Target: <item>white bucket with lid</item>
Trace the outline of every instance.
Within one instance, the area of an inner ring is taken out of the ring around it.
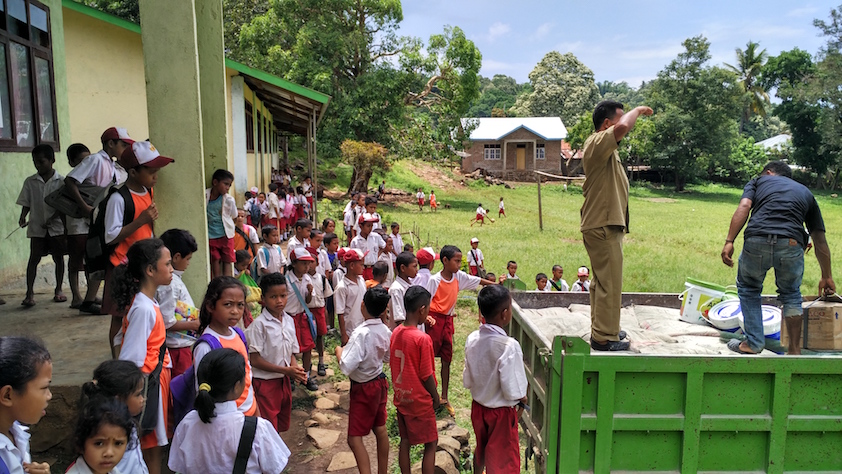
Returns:
[[[722,331],[734,333],[738,333],[741,329],[742,317],[739,300],[724,300],[712,307],[708,313],[708,320],[711,325]]]
[[[724,299],[736,298],[736,293],[730,292],[726,287],[716,284],[703,281],[687,277],[685,284],[685,290],[679,297],[682,301],[679,320],[686,322],[696,324],[706,324],[707,313],[710,308]]]
[[[765,338],[780,340],[781,336],[782,314],[781,309],[771,305],[762,305],[763,329]],[[741,311],[739,321],[741,330],[745,332],[744,321]]]

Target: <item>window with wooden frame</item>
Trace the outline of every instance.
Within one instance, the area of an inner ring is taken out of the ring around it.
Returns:
[[[484,147],[484,160],[501,160],[501,144],[485,144]]]
[[[59,150],[59,135],[56,106],[51,34],[49,9],[36,0],[0,0],[0,67],[6,74],[0,74],[0,151],[30,151],[35,145],[48,144]]]
[[[545,144],[537,144],[536,147],[536,159],[539,160],[545,160]]]
[[[245,101],[245,117],[246,139],[246,144],[247,152],[254,152],[254,128],[253,109],[251,103]]]

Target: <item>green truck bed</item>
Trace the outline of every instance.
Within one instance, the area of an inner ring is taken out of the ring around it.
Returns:
[[[529,387],[530,410],[521,419],[529,440],[528,456],[538,472],[559,473],[593,472],[597,473],[646,471],[686,473],[709,472],[842,472],[842,358],[830,356],[772,357],[723,356],[650,356],[635,354],[591,354],[589,345],[579,337],[554,336],[550,341],[521,312],[521,308],[565,307],[587,295],[515,293],[514,314],[509,333],[522,344]],[[624,304],[676,305],[677,295],[624,295]]]

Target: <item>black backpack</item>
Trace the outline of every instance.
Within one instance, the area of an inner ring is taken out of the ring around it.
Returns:
[[[256,227],[260,226],[261,222],[261,213],[259,201],[256,200],[252,202],[250,207],[249,212],[253,226]]]
[[[131,193],[125,184],[120,187],[112,187],[109,191],[107,197],[100,202],[95,216],[90,227],[86,243],[85,262],[86,268],[89,272],[93,272],[106,270],[109,264],[109,258],[117,246],[117,243],[109,244],[105,243],[105,217],[107,204],[110,199],[112,194],[119,193],[123,197],[124,205],[123,221],[122,225],[125,227],[134,220],[135,208]]]

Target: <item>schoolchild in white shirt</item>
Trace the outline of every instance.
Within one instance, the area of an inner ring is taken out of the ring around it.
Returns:
[[[365,281],[362,276],[364,253],[358,249],[346,249],[343,258],[347,272],[335,291],[335,306],[340,329],[340,334],[342,345],[347,343],[351,334],[356,327],[363,323],[363,316],[361,310],[361,306],[366,289]]]
[[[404,322],[406,318],[406,313],[404,305],[404,296],[407,289],[414,284],[410,283],[417,274],[418,270],[418,262],[416,257],[410,252],[402,252],[397,256],[396,265],[397,275],[394,281],[388,290],[390,297],[390,314],[389,327],[393,329]],[[424,325],[422,323],[418,328],[423,330]]]
[[[383,363],[389,361],[391,330],[382,322],[389,303],[389,296],[386,290],[381,287],[374,287],[365,292],[362,310],[366,321],[354,330],[345,346],[336,346],[336,356],[339,360],[341,371],[351,379],[348,431],[348,444],[354,454],[360,474],[370,474],[372,470],[368,453],[362,438],[373,431],[376,438],[378,458],[378,472],[385,472],[388,463],[389,441],[386,428],[387,414],[388,383],[383,370]]]
[[[373,279],[373,265],[378,261],[380,254],[386,246],[385,240],[377,233],[373,231],[373,226],[378,218],[370,213],[365,213],[360,218],[360,233],[351,242],[350,248],[361,250],[365,254],[363,276],[367,280]]]
[[[311,301],[307,305],[311,312],[316,326],[316,348],[319,359],[317,367],[317,374],[320,376],[326,376],[326,366],[324,362],[324,338],[327,334],[326,307],[327,299],[331,297],[334,293],[329,282],[325,276],[318,273],[318,263],[319,249],[310,246],[307,250],[315,260],[309,264],[308,274],[311,278],[313,289]]]
[[[305,247],[297,247],[290,253],[291,263],[286,275],[287,279],[288,299],[286,309],[287,313],[291,315],[295,325],[299,348],[302,355],[302,364],[308,377],[305,387],[311,391],[317,390],[318,386],[315,380],[310,376],[312,351],[315,346],[316,336],[311,325],[310,317],[307,313],[307,305],[313,300],[313,282],[308,273],[311,262],[316,261]],[[315,327],[315,321],[312,322]]]
[[[470,242],[471,248],[468,252],[468,263],[471,275],[478,276],[480,268],[485,269],[484,264],[484,257],[482,251],[478,248],[479,242],[479,238],[473,237]]]
[[[138,441],[131,436],[135,428],[134,419],[130,414],[126,405],[113,398],[108,397],[96,397],[87,401],[80,409],[77,419],[74,439],[76,451],[80,454],[74,463],[67,469],[66,474],[119,474],[123,472],[117,466],[127,452]]]
[[[188,473],[228,474],[233,471],[239,447],[242,443],[250,449],[245,473],[276,474],[282,472],[287,464],[291,453],[270,422],[261,418],[247,417],[237,409],[236,401],[246,386],[246,363],[237,351],[225,348],[209,352],[199,365],[197,373],[199,384],[195,405],[196,409],[188,413],[176,429],[170,452],[168,466],[173,472]],[[253,440],[241,443],[246,421],[255,422]]]
[[[373,223],[372,230],[377,231],[383,228],[380,215],[377,211],[377,206],[378,202],[377,198],[373,196],[370,196],[365,198],[365,212],[371,215],[375,219],[376,219]]]
[[[313,228],[313,224],[309,219],[301,218],[296,221],[294,225],[294,236],[290,238],[287,244],[287,260],[291,261],[292,251],[298,247],[305,248],[310,247],[310,238]]]
[[[470,390],[473,399],[471,418],[477,440],[473,463],[474,472],[501,473],[520,472],[519,443],[517,421],[527,400],[527,383],[520,344],[515,339],[508,336],[503,328],[507,327],[512,318],[511,295],[503,285],[490,285],[483,288],[478,294],[478,306],[485,323],[467,337],[465,348],[465,365],[463,373],[463,386]]]
[[[439,255],[430,247],[426,247],[419,250],[416,254],[419,268],[418,272],[413,280],[411,280],[412,284],[424,287],[426,288],[427,284],[432,276],[431,272]]]
[[[400,224],[396,222],[393,222],[390,227],[391,227],[391,232],[388,236],[392,238],[393,243],[392,256],[391,255],[393,264],[400,253],[404,251],[404,244],[400,232]]]
[[[288,263],[282,249],[278,244],[280,240],[280,234],[278,228],[273,225],[267,225],[262,228],[262,232],[265,243],[263,247],[258,250],[258,277],[273,273],[284,273],[286,267]]]

